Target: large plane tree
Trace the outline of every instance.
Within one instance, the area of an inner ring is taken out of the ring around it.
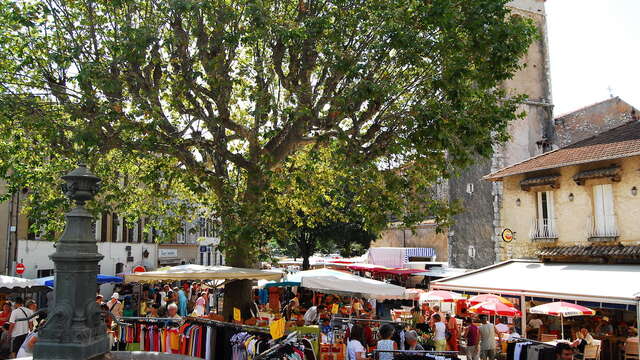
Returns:
[[[147,195],[178,194],[178,188],[196,195],[220,221],[223,246],[229,266],[254,267],[264,221],[268,221],[270,182],[290,157],[310,145],[319,147],[339,142],[353,164],[370,164],[401,177],[412,166],[427,180],[448,175],[454,168],[467,164],[475,154],[489,155],[493,144],[506,139],[506,124],[517,117],[518,94],[508,94],[499,86],[517,70],[536,30],[527,20],[511,14],[504,0],[111,0],[0,0],[0,83],[3,99],[36,97],[57,115],[37,119],[22,110],[23,118],[11,118],[2,142],[9,147],[47,163],[82,158],[103,174],[112,173],[104,185],[132,182],[118,167],[126,163],[132,173],[150,169],[136,179],[152,191]],[[237,281],[226,286],[225,311],[248,303],[249,282]],[[43,170],[27,163],[6,165],[17,182]],[[125,194],[112,200],[124,203],[140,201],[145,197]],[[30,152],[29,137],[36,140],[38,152]],[[23,132],[22,137],[14,137],[11,132]]]

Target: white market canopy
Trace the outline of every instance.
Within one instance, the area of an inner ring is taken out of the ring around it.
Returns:
[[[511,260],[483,268],[460,275],[437,280],[431,282],[431,288],[464,292],[491,293],[552,299],[635,305],[640,294],[640,285],[637,281],[640,277],[640,265],[626,264],[589,264],[567,263],[544,263],[531,260]]]
[[[35,287],[43,287],[39,283],[31,279],[22,278],[9,276],[0,275],[0,291],[5,291],[20,290],[27,289]]]
[[[154,271],[139,273],[125,275],[125,282],[143,282],[166,281],[195,280],[278,280],[283,276],[282,272],[274,271],[269,271],[254,269],[238,268],[226,266],[208,266],[189,264],[158,269]]]
[[[358,276],[345,272],[323,268],[322,269],[303,271],[293,274],[286,280],[296,280],[299,276],[301,286],[307,288],[321,292],[370,298],[381,298],[388,297],[393,298],[405,296],[405,287],[398,286]]]

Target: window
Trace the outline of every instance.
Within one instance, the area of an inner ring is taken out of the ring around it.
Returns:
[[[113,213],[112,215],[111,234],[111,242],[117,242],[118,240],[118,226],[119,222],[118,217],[116,213]]]
[[[557,238],[555,227],[555,221],[553,197],[553,191],[542,191],[537,193],[537,216],[533,235],[532,238]]]
[[[122,242],[132,243],[134,240],[134,227],[125,220],[123,219],[122,224],[123,222],[122,231]]]
[[[106,242],[107,240],[108,219],[108,214],[106,213],[102,213],[100,219],[101,223],[100,232],[100,241],[102,242]]]
[[[136,241],[137,243],[141,243],[142,242],[143,232],[143,227],[142,220],[138,220],[136,230]]]
[[[122,263],[117,263],[115,266],[115,273],[116,275],[124,272],[124,264]]]
[[[594,211],[592,231],[591,237],[607,237],[616,236],[618,235],[614,211],[613,194],[613,188],[611,184],[593,185],[593,201]]]
[[[475,258],[476,254],[476,250],[474,246],[472,244],[468,249],[468,256],[471,258]]]
[[[54,274],[54,269],[44,269],[40,270],[37,270],[37,277],[40,278],[44,277],[53,276]]]
[[[37,222],[30,218],[28,218],[27,221],[28,230],[27,236],[27,240],[42,240],[45,236],[44,231],[41,231],[45,228],[42,225],[38,226]],[[34,229],[37,229],[40,228],[40,231]]]
[[[472,183],[468,183],[467,185],[466,192],[469,194],[473,194],[474,190],[474,184]]]

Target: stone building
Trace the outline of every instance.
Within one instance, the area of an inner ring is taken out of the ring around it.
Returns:
[[[640,121],[633,120],[624,124],[575,143],[504,168],[487,176],[492,183],[503,184],[503,202],[500,225],[501,229],[508,229],[514,234],[512,242],[498,241],[499,260],[539,257],[549,260],[593,262],[631,262],[640,263],[640,176]]]
[[[450,179],[440,191],[439,197],[453,201],[460,201],[465,210],[454,218],[455,224],[445,233],[448,238],[446,253],[442,245],[444,237],[434,231],[435,225],[428,229],[423,224],[419,226],[417,231],[399,228],[390,228],[371,246],[375,247],[394,246],[403,246],[398,239],[407,239],[407,234],[411,234],[409,246],[439,248],[437,255],[438,260],[448,259],[450,266],[465,268],[477,268],[493,264],[499,256],[500,248],[496,246],[496,238],[499,233],[501,199],[502,195],[501,184],[482,181],[483,176],[502,167],[513,164],[550,149],[550,141],[553,136],[553,120],[550,83],[550,75],[546,25],[545,0],[514,0],[507,3],[513,13],[533,20],[539,31],[538,39],[532,43],[526,56],[521,60],[525,67],[516,73],[512,79],[504,82],[503,86],[511,94],[525,94],[529,97],[520,107],[519,111],[526,113],[525,117],[510,124],[508,130],[511,135],[511,140],[505,144],[495,148],[495,154],[492,159],[478,158],[475,164],[463,171],[460,176]]]
[[[144,233],[145,222],[128,223],[115,213],[104,213],[96,220],[94,230],[99,252],[105,256],[99,263],[100,274],[111,275],[129,272],[137,266],[143,266],[148,270],[167,265],[177,265],[183,263],[193,263],[205,265],[215,265],[224,264],[223,254],[217,247],[219,240],[215,232],[214,222],[202,218],[192,223],[185,222],[181,233],[169,240],[159,242],[160,234],[155,231]],[[27,193],[13,193],[9,200],[0,203],[0,274],[14,275],[16,263],[22,263],[25,267],[24,278],[36,278],[54,275],[54,264],[48,257],[55,251],[55,243],[41,234],[31,231],[32,223],[26,213],[21,211],[25,203]],[[102,288],[103,294],[110,294],[110,286],[105,284]],[[0,193],[7,192],[6,184],[0,183]]]
[[[25,264],[25,271],[22,277],[29,278],[43,277],[53,275],[53,262],[47,257],[55,251],[55,243],[43,234],[32,231],[32,223],[27,214],[21,211],[26,200],[26,194],[16,193],[7,201],[0,203],[0,255],[1,273],[11,275],[15,274],[15,264],[20,263]],[[157,247],[155,233],[143,234],[144,222],[140,221],[134,224],[128,224],[120,219],[117,214],[102,214],[95,223],[95,238],[98,245],[99,252],[106,256],[99,263],[101,274],[112,275],[130,271],[135,267],[139,265],[151,270],[157,266]],[[59,237],[59,233],[53,237]]]
[[[556,117],[554,121],[554,133],[553,144],[562,147],[585,139],[594,135],[621,125],[630,121],[640,119],[640,112],[631,105],[622,100],[618,97],[613,97],[608,99],[582,108],[560,116]]]
[[[483,176],[505,166],[511,165],[544,152],[550,149],[550,141],[553,135],[553,120],[550,84],[550,76],[544,0],[516,0],[509,3],[513,13],[533,19],[538,28],[540,36],[531,45],[527,55],[522,61],[525,67],[502,85],[511,93],[527,94],[528,100],[518,109],[526,113],[525,117],[510,124],[508,130],[512,140],[501,146],[496,146],[493,159],[478,159],[476,164],[462,172],[461,176],[449,180],[449,199],[460,200],[465,210],[454,218],[455,223],[449,230],[449,261],[452,266],[464,268],[477,268],[492,264],[503,255],[496,239],[500,232],[500,209],[502,201],[502,188],[501,183],[482,181]]]
[[[436,232],[437,225],[431,220],[427,220],[417,225],[412,229],[408,229],[398,226],[391,226],[388,230],[384,231],[376,241],[373,247],[390,247],[395,248],[399,247],[412,248],[430,248],[434,249],[436,256],[435,262],[447,262],[448,251],[447,232]]]

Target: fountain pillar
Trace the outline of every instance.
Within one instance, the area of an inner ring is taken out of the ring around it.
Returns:
[[[100,179],[91,173],[86,166],[82,165],[61,178],[65,181],[63,188],[64,194],[74,202],[74,208],[67,213],[65,230],[57,244],[55,253],[50,256],[55,265],[55,295],[54,307],[48,311],[47,324],[39,331],[33,359],[76,360],[102,358],[110,349],[104,321],[102,321],[100,310],[95,301],[96,291],[96,279],[98,263],[103,257],[98,251],[92,228],[93,217],[84,207],[85,202],[93,199],[99,188]]]

